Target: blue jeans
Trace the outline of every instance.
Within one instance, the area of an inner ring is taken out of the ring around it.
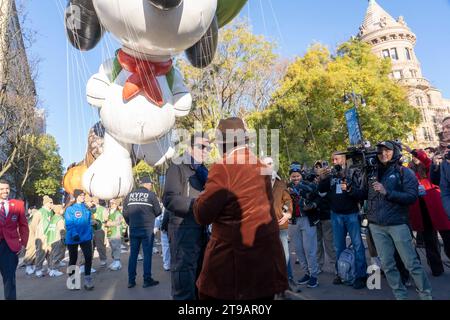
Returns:
[[[130,252],[128,270],[128,279],[129,283],[135,283],[136,278],[137,260],[141,245],[141,243],[143,248],[144,262],[144,282],[151,281],[152,277],[151,275],[152,259],[154,236],[152,228],[135,228],[130,230]]]
[[[414,281],[419,291],[420,298],[423,300],[432,300],[431,289],[431,285],[418,258],[412,242],[411,232],[409,228],[406,224],[393,226],[381,226],[374,224],[369,225],[376,248],[381,260],[382,267],[385,273],[389,285],[392,289],[396,299],[401,300],[407,299],[408,295],[408,291],[401,281],[401,277],[396,265],[394,256],[396,248],[404,264]]]
[[[161,240],[163,259],[163,268],[167,270],[171,269],[170,268],[170,251],[169,242],[168,233],[164,231],[161,231]]]
[[[355,258],[356,278],[362,278],[367,276],[367,266],[365,254],[365,248],[362,240],[360,224],[359,213],[347,214],[338,214],[331,211],[331,217],[333,232],[333,241],[336,253],[336,260],[338,260],[340,255],[347,248],[346,239],[347,233],[349,234],[353,248],[355,252]],[[336,271],[337,269],[337,263],[336,265]]]
[[[311,228],[309,220],[307,217],[301,217],[297,219],[295,231],[299,233],[296,251],[301,267],[305,273],[313,277],[317,277],[319,269],[317,258],[317,229],[315,226]]]
[[[292,269],[290,263],[290,257],[288,239],[288,229],[282,229],[284,230],[280,230],[280,238],[283,248],[286,260],[288,277],[289,279],[293,279]]]

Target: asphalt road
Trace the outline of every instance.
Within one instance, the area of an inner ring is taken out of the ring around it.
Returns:
[[[99,267],[99,260],[95,254],[93,266],[97,271],[94,275],[95,289],[91,291],[82,290],[76,291],[69,291],[66,286],[66,277],[52,278],[48,276],[41,278],[25,275],[25,269],[20,267],[17,271],[17,295],[20,300],[34,300],[38,299],[47,300],[170,300],[170,272],[163,271],[161,254],[153,254],[153,277],[161,283],[157,286],[144,289],[142,285],[142,262],[138,263],[137,287],[131,289],[127,289],[127,276],[128,252],[122,252],[122,269],[118,271],[111,271],[106,268]],[[337,286],[332,284],[334,274],[330,264],[319,276],[319,284],[317,288],[310,289],[305,286],[298,287],[303,291],[299,293],[288,292],[287,298],[294,300],[390,300],[395,299],[385,279],[382,276],[381,290],[372,290],[366,289],[356,290],[351,287],[341,285]],[[450,300],[450,269],[446,268],[445,274],[437,278],[433,277],[427,265],[426,270],[432,284],[434,298],[441,300]],[[294,273],[297,280],[302,276],[299,265],[294,265]],[[410,299],[418,299],[414,286],[409,288]],[[423,263],[425,262],[424,249],[419,249]],[[0,289],[0,299],[3,299],[3,290]]]

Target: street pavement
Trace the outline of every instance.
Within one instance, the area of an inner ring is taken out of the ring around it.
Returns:
[[[154,279],[160,281],[159,285],[144,289],[142,285],[142,262],[138,263],[137,287],[131,289],[127,289],[127,278],[128,252],[122,252],[122,269],[118,271],[111,271],[106,268],[100,268],[97,254],[94,255],[93,267],[98,271],[94,274],[95,288],[92,292],[84,290],[74,291],[68,290],[66,286],[66,276],[55,278],[47,276],[40,278],[25,275],[25,269],[20,267],[17,271],[17,295],[20,300],[142,300],[170,300],[170,272],[164,271],[162,267],[162,259],[159,253],[153,255],[153,265],[152,270]],[[301,293],[288,292],[286,298],[290,300],[394,300],[393,294],[383,276],[381,282],[381,290],[372,290],[366,289],[356,290],[351,287],[342,285],[337,286],[332,284],[334,274],[332,265],[327,265],[319,276],[319,284],[317,288],[310,289],[300,285]],[[426,271],[432,284],[434,298],[440,300],[450,300],[450,269],[446,267],[445,274],[437,278],[431,276],[431,270],[426,265]],[[299,265],[293,264],[295,278],[299,279],[303,274]],[[419,299],[414,286],[409,289],[410,299]],[[426,263],[425,252],[424,248],[418,248],[422,261]],[[3,299],[3,290],[0,289],[0,299]],[[295,254],[291,257],[295,262]],[[156,247],[160,250],[160,245]],[[444,260],[449,263],[448,259]],[[109,260],[108,264],[113,261]]]

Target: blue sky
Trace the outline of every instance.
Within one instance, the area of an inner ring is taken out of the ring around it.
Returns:
[[[87,53],[81,53],[71,48],[66,40],[63,22],[63,10],[67,0],[30,0],[26,7],[28,14],[27,26],[38,32],[36,41],[31,50],[32,54],[41,58],[37,88],[41,104],[47,111],[47,132],[56,137],[65,165],[82,160],[85,154],[88,129],[99,119],[95,110],[85,102],[85,84],[90,76],[97,72],[98,66],[116,50],[117,44],[109,37],[104,38],[98,47]],[[278,43],[280,56],[290,58],[304,54],[310,44],[316,42],[326,44],[332,49],[358,32],[358,28],[362,22],[368,5],[368,0],[250,0],[240,15],[250,18],[254,33],[261,34]],[[396,18],[401,14],[417,36],[416,54],[421,62],[424,75],[437,87],[442,90],[445,96],[450,98],[450,36],[450,0],[378,0],[377,2]]]

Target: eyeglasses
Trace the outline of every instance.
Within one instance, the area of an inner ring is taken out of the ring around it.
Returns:
[[[206,149],[207,151],[211,150],[211,147],[207,145],[201,144],[196,144],[193,146],[199,149],[205,150]]]

